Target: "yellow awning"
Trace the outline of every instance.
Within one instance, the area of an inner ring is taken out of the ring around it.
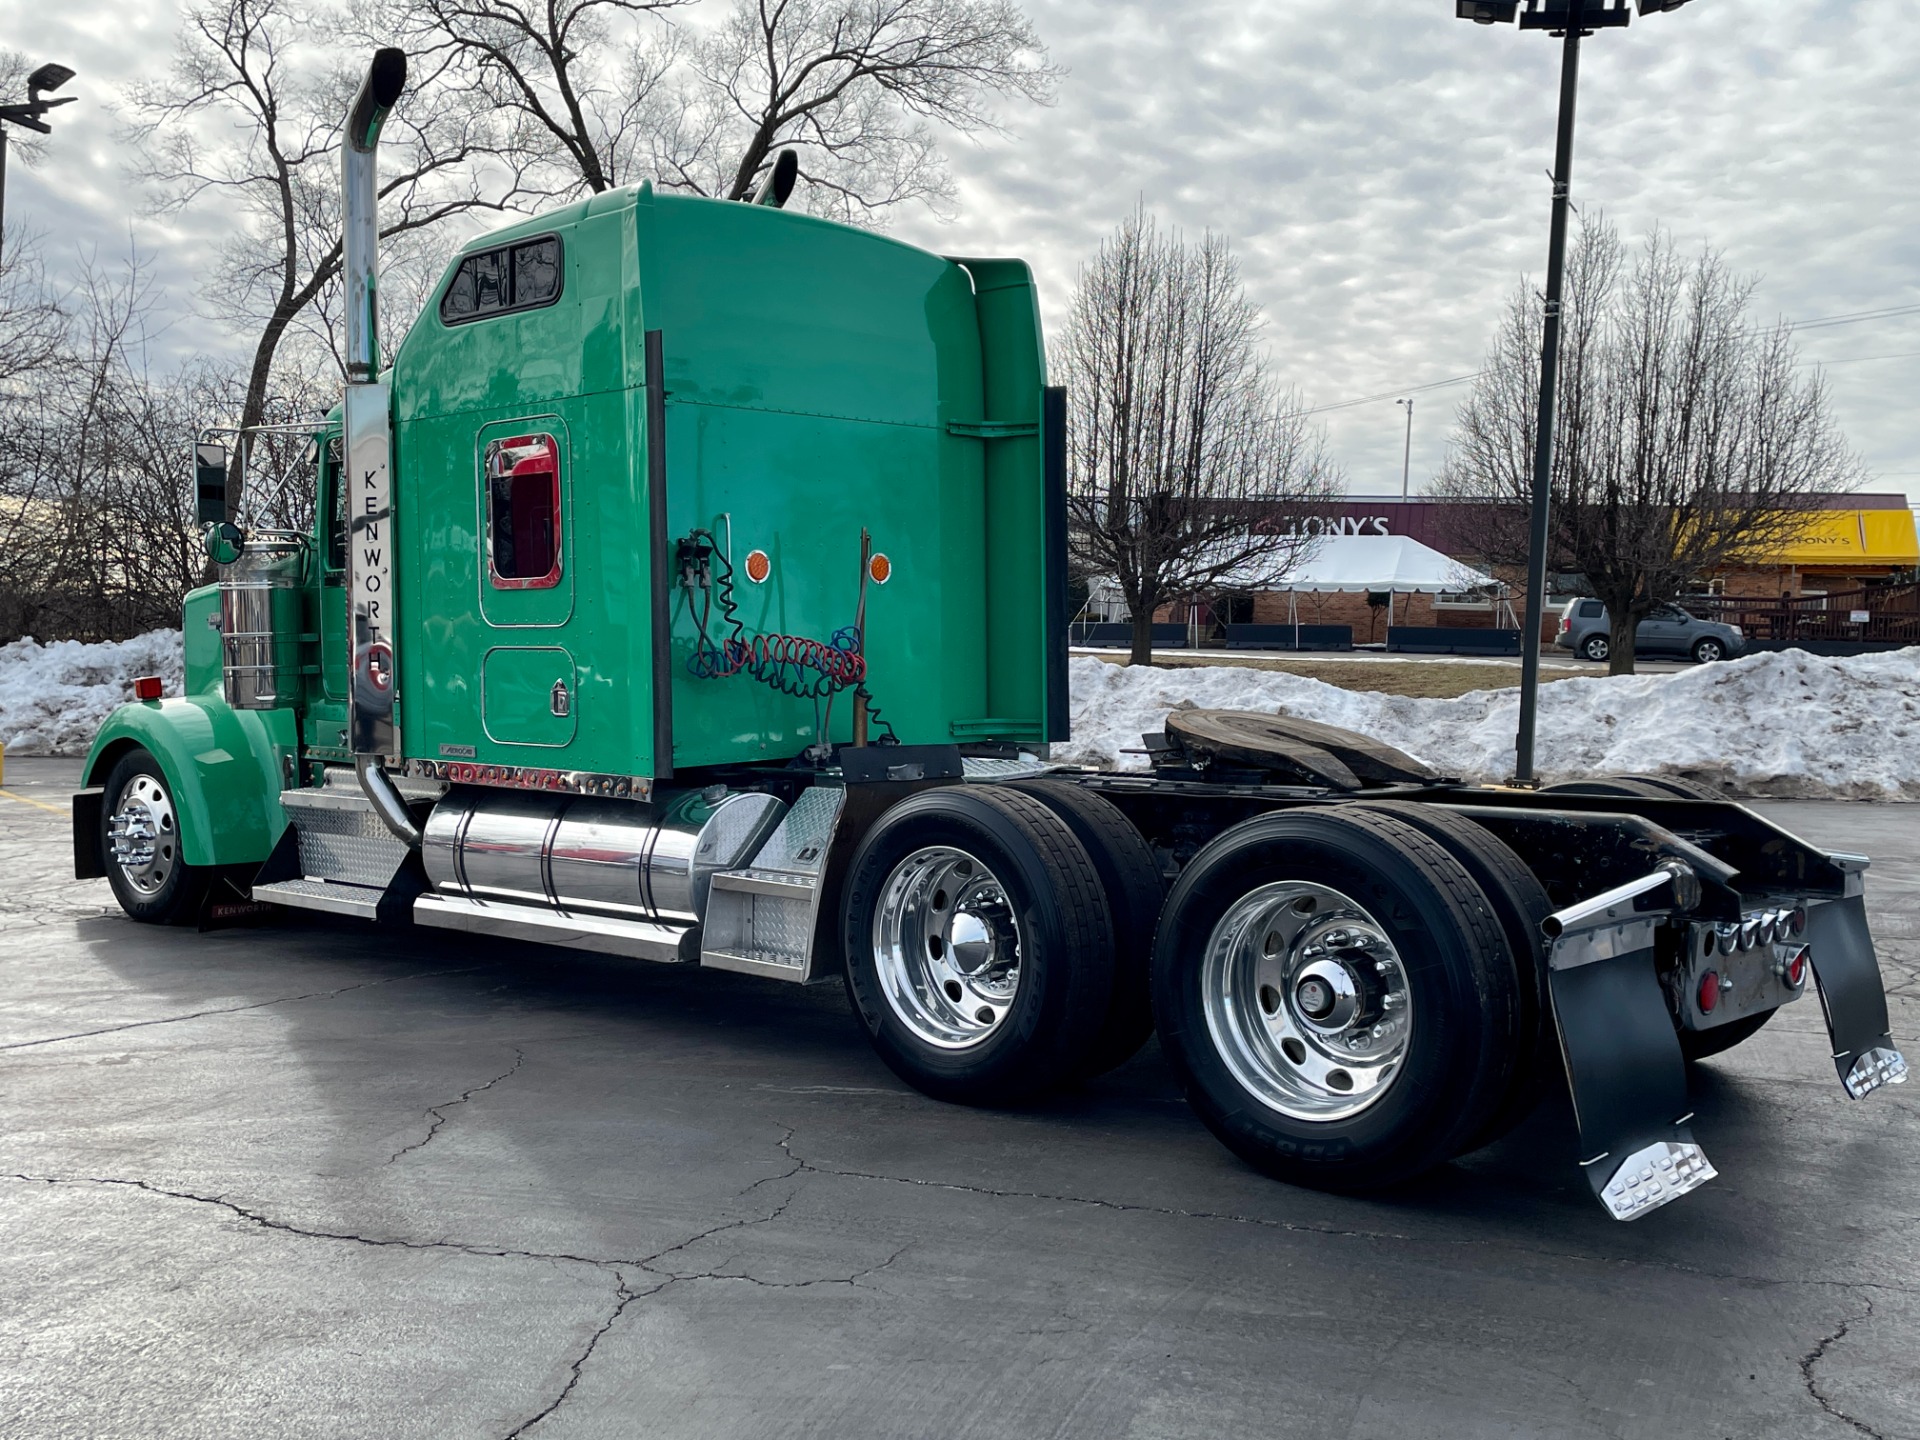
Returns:
[[[1920,566],[1920,542],[1913,512],[1905,509],[1878,509],[1874,510],[1832,510],[1813,518],[1806,530],[1791,543],[1775,553],[1753,557],[1753,563],[1802,566],[1842,566],[1858,564],[1895,567]]]

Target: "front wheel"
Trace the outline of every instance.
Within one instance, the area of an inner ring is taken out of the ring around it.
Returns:
[[[881,1058],[904,1080],[935,1098],[974,1105],[1031,1101],[1082,1071],[1109,1007],[1114,979],[1114,943],[1106,900],[1097,871],[1070,827],[1036,797],[996,787],[951,786],[928,791],[894,806],[870,831],[850,863],[842,916],[848,995]]]
[[[1163,1046],[1202,1122],[1241,1157],[1277,1178],[1321,1188],[1355,1190],[1386,1186],[1442,1163],[1480,1135],[1505,1096],[1522,1047],[1524,1022],[1515,957],[1494,912],[1467,870],[1434,839],[1391,815],[1349,810],[1260,816],[1222,833],[1187,866],[1166,905],[1154,953],[1154,1005]]]
[[[1726,658],[1726,649],[1722,642],[1708,636],[1697,641],[1692,648],[1693,659],[1702,664],[1717,662]]]
[[[1605,636],[1593,635],[1581,644],[1581,653],[1586,659],[1596,662],[1606,662],[1610,654],[1610,642]]]
[[[134,748],[111,768],[104,789],[99,846],[107,877],[119,904],[130,917],[146,923],[177,924],[193,919],[212,879],[209,868],[190,865],[183,858],[178,812],[165,775],[149,751]]]

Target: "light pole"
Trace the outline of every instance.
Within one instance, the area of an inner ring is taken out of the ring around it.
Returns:
[[[51,62],[37,68],[28,77],[28,98],[26,104],[0,105],[0,246],[4,245],[4,204],[8,135],[6,123],[18,124],[44,134],[51,134],[51,127],[43,118],[50,109],[74,101],[72,96],[49,100],[41,98],[42,93],[57,90],[76,74],[70,68]]]
[[[1402,496],[1403,502],[1409,498],[1410,476],[1410,457],[1411,431],[1414,402],[1413,397],[1398,399],[1395,403],[1405,407],[1406,413],[1405,442],[1403,453],[1403,485]]]
[[[1456,0],[1456,16],[1485,25],[1518,22],[1521,29],[1545,30],[1563,40],[1546,291],[1545,295],[1535,450],[1530,502],[1530,535],[1526,601],[1521,642],[1522,674],[1513,784],[1537,785],[1534,762],[1540,639],[1544,608],[1557,370],[1566,235],[1572,164],[1580,40],[1598,28],[1625,27],[1632,17],[1625,0],[1523,0],[1490,0]],[[1641,15],[1677,9],[1688,0],[1635,0]]]

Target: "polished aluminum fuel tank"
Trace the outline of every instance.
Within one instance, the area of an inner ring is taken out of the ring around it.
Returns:
[[[542,792],[512,792],[457,788],[436,804],[425,829],[421,854],[436,892],[480,901],[677,924],[696,923],[704,914],[711,875],[748,861],[776,826],[786,808],[776,797],[752,792],[667,791],[646,802]]]

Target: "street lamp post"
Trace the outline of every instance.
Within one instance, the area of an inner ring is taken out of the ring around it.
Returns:
[[[57,90],[76,75],[72,69],[56,63],[48,63],[40,66],[28,76],[28,98],[26,104],[0,105],[0,247],[4,246],[4,204],[8,134],[6,123],[18,124],[44,134],[51,133],[51,127],[43,118],[50,109],[72,102],[75,97],[69,96],[56,99],[41,99],[42,93]]]
[[[1541,632],[1545,600],[1546,563],[1550,532],[1550,486],[1553,455],[1556,383],[1579,62],[1581,38],[1599,28],[1625,27],[1632,18],[1626,0],[1523,0],[1487,0],[1456,0],[1457,17],[1485,25],[1518,21],[1521,29],[1545,30],[1563,39],[1547,276],[1544,308],[1534,463],[1531,487],[1528,575],[1521,647],[1522,675],[1513,784],[1537,785],[1534,758]],[[1641,15],[1677,9],[1688,0],[1635,0]]]

